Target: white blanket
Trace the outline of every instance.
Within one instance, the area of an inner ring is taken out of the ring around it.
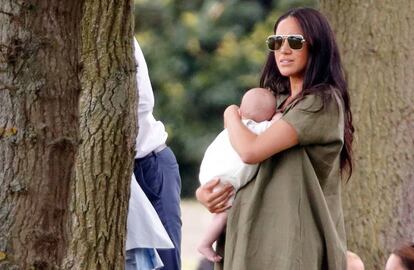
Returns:
[[[243,162],[237,152],[235,151],[230,142],[227,130],[225,128],[208,147],[204,155],[200,168],[199,179],[202,185],[216,177],[220,178],[220,184],[228,183],[232,184],[236,190],[237,190],[244,185],[254,177],[258,168],[258,164],[247,164]],[[242,121],[252,132],[259,134],[266,130],[271,125],[270,121],[265,121],[258,123],[247,119]]]

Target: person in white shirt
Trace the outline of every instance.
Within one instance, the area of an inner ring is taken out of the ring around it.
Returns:
[[[181,269],[180,251],[181,237],[181,224],[180,202],[181,182],[178,165],[175,157],[170,148],[166,146],[166,140],[168,135],[162,122],[155,119],[153,115],[154,101],[154,96],[145,59],[141,49],[136,39],[134,39],[134,54],[137,65],[138,117],[138,122],[139,130],[136,143],[136,152],[134,168],[134,174],[137,181],[140,186],[157,213],[167,233],[173,244],[174,248],[169,248],[156,249],[164,265],[164,270],[174,270]],[[130,270],[135,264],[139,270],[139,263],[133,259],[138,257],[134,256],[143,251],[138,245],[131,245],[127,251],[127,256],[126,265]],[[138,229],[137,234],[144,234],[145,232]],[[129,213],[129,218],[134,219],[134,214]],[[128,224],[128,231],[135,224]],[[127,237],[133,238],[133,233],[127,234]]]
[[[234,187],[235,192],[249,181],[256,175],[259,164],[245,164],[231,145],[226,128],[224,129],[209,146],[204,155],[200,168],[199,178],[202,185],[216,178],[220,178],[220,184],[215,188],[222,189],[229,183]],[[281,117],[281,113],[276,113],[276,98],[268,89],[260,88],[254,88],[247,91],[243,96],[239,113],[243,119],[243,123],[252,131],[257,134],[264,132],[270,125]],[[226,224],[227,216],[226,211],[213,215],[213,220],[199,246],[198,251],[211,261],[217,262],[223,259],[213,251],[212,245],[219,237]]]

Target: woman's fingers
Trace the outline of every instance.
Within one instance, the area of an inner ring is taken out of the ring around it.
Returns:
[[[213,195],[213,191],[214,188],[219,184],[220,180],[218,179],[214,179],[197,188],[196,193],[196,197],[201,203],[207,207],[207,204],[212,200],[211,198],[212,194],[214,200],[215,195]]]
[[[224,204],[226,205],[220,208],[218,208],[213,210],[212,213],[220,213],[225,211],[230,208],[231,208],[232,205]]]
[[[234,194],[233,188],[232,187],[229,189],[224,190],[221,195],[217,197],[213,200],[208,203],[208,208],[210,212],[212,212],[216,213],[224,211],[226,209],[229,198]]]
[[[208,198],[208,204],[217,205],[215,204],[220,203],[224,199],[229,196],[227,195],[234,189],[232,185],[226,184],[228,185],[223,186],[223,187],[221,190],[211,193]]]
[[[197,200],[201,203],[206,207],[208,208],[208,196],[210,195],[211,191],[208,190],[203,188],[203,186],[200,186],[196,191],[196,196]]]
[[[209,211],[213,213],[217,213],[222,212],[231,207],[227,205],[228,200],[234,193],[234,189],[232,185],[228,184],[223,185],[219,190],[214,190],[220,183],[220,179],[216,178],[199,187],[196,191],[196,197]]]
[[[220,182],[220,179],[218,178],[214,178],[216,179],[213,179],[203,185],[202,188],[212,191]]]

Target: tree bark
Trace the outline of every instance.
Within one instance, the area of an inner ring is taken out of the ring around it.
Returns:
[[[356,131],[356,140],[354,146],[355,170],[350,182],[346,185],[344,197],[345,218],[349,249],[358,253],[363,259],[366,269],[383,269],[387,258],[394,247],[399,243],[414,240],[414,177],[412,167],[414,163],[414,86],[414,51],[411,47],[411,41],[414,34],[414,18],[412,14],[414,2],[410,0],[344,1],[320,0],[322,12],[326,14],[332,25],[342,52],[342,56],[348,80]]]
[[[136,132],[135,110],[136,106],[136,69],[132,54],[133,20],[132,1],[107,1],[91,0],[84,3],[81,25],[81,40],[80,57],[82,68],[80,79],[82,88],[80,99],[80,144],[76,161],[76,178],[71,187],[73,213],[72,218],[72,239],[68,255],[65,261],[65,269],[123,269],[124,264],[126,220]]]
[[[135,66],[132,56],[132,1],[58,1],[44,0],[30,1],[6,0],[0,2],[0,212],[0,269],[62,269],[64,264],[67,269],[122,269],[124,262],[124,245],[129,187],[135,137]]]
[[[22,1],[1,1],[0,7],[0,143],[0,250],[4,255],[0,265],[0,269],[57,269],[60,261],[64,255],[68,237],[66,228],[69,184],[73,175],[72,169],[77,146],[78,127],[77,122],[78,111],[77,107],[80,85],[77,75],[77,24],[79,20],[80,8],[79,1],[33,1],[29,3]]]

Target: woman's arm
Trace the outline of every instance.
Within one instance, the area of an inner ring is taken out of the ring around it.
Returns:
[[[258,163],[268,158],[277,153],[292,147],[298,144],[298,138],[296,130],[292,126],[282,119],[275,122],[264,132],[258,135],[255,134],[248,129],[241,121],[238,105],[231,105],[224,111],[224,119],[225,127],[227,128],[231,144],[244,162],[250,164]]]

